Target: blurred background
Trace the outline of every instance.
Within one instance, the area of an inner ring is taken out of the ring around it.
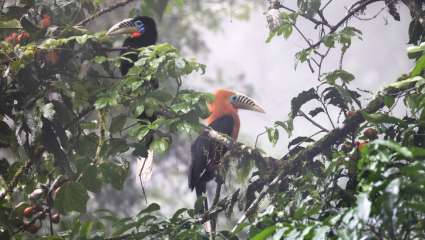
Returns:
[[[269,33],[265,14],[268,10],[267,1],[220,1],[216,0],[204,1],[187,0],[180,6],[177,1],[139,1],[98,18],[88,27],[92,31],[104,31],[119,20],[139,14],[155,17],[158,25],[160,42],[168,42],[178,47],[186,58],[194,58],[207,66],[206,73],[192,76],[184,81],[184,87],[210,92],[218,88],[227,88],[248,94],[257,100],[267,110],[266,114],[240,111],[241,125],[239,141],[254,147],[258,135],[264,132],[266,126],[271,126],[275,120],[285,121],[290,111],[290,101],[302,91],[307,90],[317,83],[317,73],[311,71],[307,64],[295,65],[295,53],[306,47],[305,41],[295,33],[287,40],[282,37],[276,37],[269,43],[265,43]],[[370,91],[369,98],[387,83],[392,82],[412,66],[406,55],[405,47],[408,41],[407,29],[410,17],[407,10],[400,6],[401,22],[395,22],[386,12],[381,10],[385,6],[377,4],[368,9],[366,18],[380,13],[373,21],[354,20],[355,26],[363,32],[362,39],[354,40],[350,49],[344,56],[344,69],[354,74],[356,78],[352,87]],[[195,200],[195,193],[190,192],[187,185],[187,169],[190,158],[190,144],[194,137],[188,139],[175,135],[172,148],[166,155],[156,156],[154,160],[152,179],[144,184],[148,202],[159,202],[162,213],[167,216],[182,207],[191,208]],[[132,174],[127,180],[123,191],[118,191],[106,186],[96,198],[91,198],[90,210],[102,208],[114,209],[124,216],[132,216],[146,205],[139,180],[135,163],[133,159]],[[257,146],[273,157],[282,157],[287,151],[288,137],[285,132],[280,132],[281,139],[274,147],[268,141],[266,135],[260,135]],[[326,12],[330,22],[334,23],[344,15],[353,1],[336,1]],[[303,120],[297,120],[295,136],[309,136],[314,130]],[[325,72],[334,70],[338,68],[340,56],[331,53],[325,63]],[[305,32],[306,36],[314,41],[317,37],[312,25],[299,19],[298,26]],[[229,178],[224,188],[225,193],[235,188],[245,179],[238,177]],[[326,119],[318,117],[318,122],[329,127]],[[114,44],[118,47],[124,39],[117,37]],[[211,181],[209,191],[213,192],[215,184]],[[297,1],[287,1],[289,6]],[[106,1],[105,6],[115,1]]]

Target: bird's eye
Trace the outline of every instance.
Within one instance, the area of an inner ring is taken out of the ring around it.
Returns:
[[[236,101],[237,100],[237,96],[233,95],[231,98],[231,101]]]
[[[139,20],[136,20],[134,23],[136,27],[140,33],[144,33],[145,31],[145,27],[143,21]]]

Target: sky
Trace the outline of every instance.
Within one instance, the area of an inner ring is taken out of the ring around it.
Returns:
[[[241,21],[230,15],[223,18],[220,32],[201,28],[201,33],[209,50],[206,54],[185,57],[196,57],[198,61],[207,65],[206,75],[196,76],[185,83],[185,87],[208,91],[220,88],[228,88],[241,92],[246,92],[256,99],[266,110],[267,114],[245,111],[240,111],[241,125],[239,140],[250,146],[254,146],[257,135],[265,130],[265,126],[272,126],[275,120],[287,120],[292,98],[317,84],[316,73],[312,73],[307,65],[300,65],[294,69],[295,53],[306,46],[304,40],[295,33],[287,40],[281,37],[276,37],[269,43],[264,42],[269,34],[265,14],[266,6],[252,5],[249,20]],[[343,68],[357,76],[352,86],[371,91],[374,94],[366,95],[362,102],[366,102],[387,83],[394,81],[402,74],[408,71],[412,65],[406,54],[408,35],[407,31],[410,18],[406,8],[401,7],[401,22],[395,22],[385,11],[373,21],[353,20],[354,26],[363,31],[362,40],[355,39],[344,58]],[[161,203],[163,213],[168,215],[181,207],[192,207],[195,199],[195,194],[190,192],[187,186],[187,165],[180,163],[187,163],[190,158],[189,151],[190,143],[184,143],[182,149],[172,149],[170,153],[164,156],[157,157],[151,181],[145,184],[149,202],[157,201]],[[280,157],[287,152],[288,137],[286,132],[280,131],[281,140],[273,147],[264,136],[260,138],[259,145],[269,156]],[[346,12],[344,7],[351,1],[335,1],[336,5],[328,9],[325,15],[330,16],[329,21],[335,24]],[[303,120],[298,120],[295,125],[295,136],[308,136],[318,130]],[[324,71],[331,71],[337,69],[340,55],[330,54]],[[298,26],[305,31],[306,35],[314,41],[316,35],[310,24],[301,20]],[[130,204],[136,210],[143,204],[141,190],[135,192]],[[370,17],[381,10],[382,4],[372,5],[368,12]],[[137,172],[133,169],[133,178],[126,183],[138,185]],[[319,116],[317,121],[325,126],[330,127],[324,116]],[[211,7],[220,8],[220,4],[211,3]]]

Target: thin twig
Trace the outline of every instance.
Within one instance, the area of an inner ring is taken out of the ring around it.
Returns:
[[[323,12],[330,4],[333,0],[327,0],[329,1],[325,4],[324,5],[320,10],[320,12]]]
[[[299,110],[299,114],[314,125],[323,131],[328,132],[330,131],[315,121],[306,114],[303,111]]]
[[[321,21],[302,13],[300,13],[284,5],[280,4],[277,6],[286,10],[293,13],[296,13],[301,16],[307,19],[317,25],[322,25],[326,26],[330,28],[331,26],[327,23]]]
[[[352,17],[358,12],[361,11],[367,6],[375,2],[382,1],[384,0],[367,0],[365,1],[361,1],[357,2],[358,4],[358,6],[352,9],[348,12],[346,16],[345,16],[335,25],[331,27],[329,32],[327,33],[330,34],[331,34],[338,30],[340,26],[341,26],[348,20]],[[313,44],[306,49],[307,50],[313,49],[319,46],[324,40],[324,38],[321,38],[319,41]]]
[[[98,11],[92,15],[86,18],[75,25],[76,26],[82,26],[86,24],[96,18],[117,8],[124,6],[136,0],[123,0],[125,1],[118,2],[106,8],[104,8]]]

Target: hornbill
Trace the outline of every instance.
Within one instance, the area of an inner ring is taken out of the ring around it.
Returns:
[[[107,35],[130,34],[130,36],[124,40],[123,46],[124,50],[121,50],[120,55],[123,56],[120,63],[120,71],[123,77],[125,76],[138,58],[138,53],[135,49],[148,46],[153,45],[157,42],[158,35],[155,21],[151,18],[146,16],[137,16],[137,17],[126,19],[119,22],[114,25],[107,31]],[[144,149],[140,150],[135,150],[134,154],[144,158],[148,157],[148,148],[153,139],[152,134],[147,134],[143,140]],[[143,88],[148,91],[153,91],[159,87],[158,81],[154,79],[143,84]],[[137,118],[141,120],[147,120],[151,123],[157,119],[157,114],[148,115],[144,112]]]
[[[137,17],[126,19],[119,22],[114,25],[107,31],[107,35],[130,34],[130,37],[126,38],[122,47],[126,49],[121,50],[120,54],[126,58],[131,59],[131,61],[124,59],[121,60],[120,69],[122,76],[125,76],[133,65],[136,60],[137,62],[138,53],[133,49],[150,46],[155,44],[157,40],[158,35],[156,26],[155,22],[152,18],[144,16],[137,16]]]
[[[209,127],[236,140],[238,136],[240,124],[240,120],[238,114],[238,109],[244,109],[264,113],[263,108],[252,99],[242,94],[227,90],[221,89],[214,92],[215,100],[208,106],[211,113],[206,120]],[[206,192],[206,184],[216,176],[216,171],[221,159],[227,151],[226,147],[222,144],[208,137],[208,132],[204,132],[199,136],[197,137],[191,147],[191,154],[192,158],[188,178],[189,188],[193,191],[194,188],[198,197]],[[209,207],[205,198],[204,203],[203,210],[207,210]]]

